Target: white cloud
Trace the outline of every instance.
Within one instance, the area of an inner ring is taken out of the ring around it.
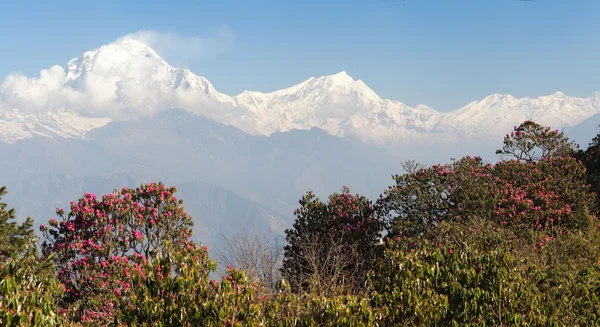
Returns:
[[[46,107],[51,108],[60,107],[67,103],[77,102],[78,94],[72,90],[64,87],[66,79],[65,72],[61,66],[55,65],[49,69],[40,71],[40,77],[34,78],[29,78],[20,74],[10,74],[0,86],[0,103],[4,102],[6,106],[28,113],[35,113]]]
[[[39,77],[30,78],[18,73],[10,74],[0,85],[0,110],[16,110],[29,114],[52,111],[64,111],[73,112],[90,117],[105,117],[114,119],[135,118],[173,107],[180,107],[203,113],[215,114],[214,106],[219,102],[228,101],[229,97],[219,93],[205,80],[186,70],[172,68],[153,52],[182,59],[203,58],[217,55],[235,42],[235,35],[228,27],[222,27],[205,36],[182,36],[172,33],[164,33],[152,31],[141,31],[123,36],[112,43],[86,53],[70,62],[66,69],[57,65],[41,71]],[[229,106],[218,105],[223,115],[231,114],[231,110],[239,110]],[[203,95],[208,91],[220,101],[212,101]]]
[[[123,38],[135,39],[147,44],[168,61],[179,66],[188,64],[194,60],[211,57],[219,54],[226,50],[234,44],[236,37],[232,29],[227,26],[223,26],[214,29],[207,35],[184,36],[174,33],[143,30],[123,36]]]

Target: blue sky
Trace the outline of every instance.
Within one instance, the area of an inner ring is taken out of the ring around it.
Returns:
[[[183,49],[162,54],[168,62],[177,63],[207,78],[222,92],[233,95],[245,90],[270,91],[289,86],[313,76],[332,74],[344,70],[357,79],[361,79],[381,96],[402,101],[410,105],[422,103],[444,112],[493,93],[510,93],[518,97],[547,95],[559,90],[573,96],[587,96],[594,91],[600,91],[600,1],[596,0],[414,0],[278,1],[256,0],[234,1],[106,1],[14,1],[2,4],[0,20],[0,77],[16,71],[32,76],[55,64],[65,65],[68,60],[128,33],[145,30],[176,34],[182,37],[209,37],[213,30],[226,26],[236,37],[220,52],[202,56],[182,56]]]

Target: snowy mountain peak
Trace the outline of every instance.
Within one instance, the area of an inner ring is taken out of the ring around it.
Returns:
[[[189,107],[191,103],[200,103],[204,100],[211,99],[221,103],[233,104],[233,100],[228,96],[217,91],[211,83],[205,78],[197,75],[186,69],[172,67],[149,46],[141,41],[129,38],[122,38],[94,50],[85,52],[82,56],[72,59],[68,64],[66,86],[93,95],[98,105],[114,108],[110,118],[136,118],[131,116],[131,111],[137,112],[141,110],[143,114],[151,114],[168,107],[179,106]]]
[[[503,94],[497,93],[487,96],[480,101],[476,101],[474,102],[494,103],[500,101],[513,101],[517,100],[515,97],[509,94]]]
[[[109,71],[112,69],[120,69],[125,68],[132,69],[131,65],[139,61],[150,64],[167,68],[171,68],[169,64],[160,57],[151,47],[144,43],[130,38],[122,38],[114,42],[86,52],[79,57],[72,59],[67,65],[68,70],[67,77],[68,80],[75,80],[84,73],[91,71]]]
[[[325,82],[330,83],[333,85],[339,85],[337,86],[346,85],[352,83],[355,81],[352,77],[347,74],[345,70],[340,72],[332,75],[321,77]]]
[[[191,111],[219,119],[228,114],[231,116],[229,122],[244,118],[245,109],[219,112],[216,108],[230,108],[235,105],[232,98],[217,91],[207,79],[197,75],[186,69],[172,67],[148,45],[132,38],[124,37],[83,54],[69,61],[66,70],[58,65],[46,70],[42,70],[39,77],[30,78],[17,74],[9,75],[0,87],[0,142],[12,142],[37,135],[52,137],[59,136],[82,138],[90,129],[102,126],[112,120],[128,120],[151,115],[172,107],[184,107]]]
[[[336,74],[317,77],[311,77],[304,81],[287,88],[282,89],[267,93],[247,91],[242,92],[239,96],[246,94],[260,95],[261,94],[265,95],[267,94],[277,96],[285,96],[297,93],[307,89],[313,90],[318,89],[322,90],[347,86],[355,82],[357,82],[344,71],[342,71]]]
[[[496,94],[488,96],[481,100],[472,102],[461,108],[446,115],[445,123],[455,126],[457,130],[472,130],[482,134],[499,135],[509,130],[511,126],[518,124],[525,120],[533,120],[543,125],[555,127],[570,127],[578,124],[600,111],[600,104],[593,97],[585,98],[571,97],[561,92],[556,92],[550,95],[533,98],[526,97],[516,98],[511,95]]]
[[[345,93],[352,90],[366,94],[369,94],[369,96],[379,98],[365,83],[360,80],[355,80],[344,71],[335,74],[318,77],[312,77],[302,82],[286,88],[267,93],[246,90],[234,97],[243,105],[243,101],[251,99],[256,100],[260,97],[261,101],[278,97],[290,97],[297,98],[307,96],[314,96],[315,94],[338,93],[340,92]]]

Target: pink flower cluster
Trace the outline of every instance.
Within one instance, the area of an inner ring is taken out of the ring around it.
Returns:
[[[569,229],[578,228],[589,213],[588,207],[592,204],[589,186],[585,184],[585,169],[574,158],[555,156],[536,161],[507,160],[494,164],[485,164],[478,158],[466,157],[451,164],[433,166],[419,171],[412,175],[397,179],[399,184],[389,189],[381,202],[401,214],[400,220],[414,218],[418,215],[427,216],[436,224],[444,220],[461,219],[470,216],[484,217],[496,222],[501,226],[519,229],[530,228],[539,231],[543,235],[538,246],[546,244]],[[402,229],[394,231],[393,236],[401,235],[408,230]]]
[[[56,252],[57,260],[58,278],[64,284],[68,299],[83,299],[89,296],[97,296],[106,290],[111,290],[118,297],[132,288],[132,272],[143,275],[143,267],[156,259],[152,256],[164,250],[166,242],[182,249],[189,245],[188,240],[192,232],[192,220],[185,212],[181,201],[174,196],[175,188],[169,188],[161,183],[150,183],[135,189],[125,188],[103,196],[100,200],[95,194],[87,193],[77,202],[71,202],[69,213],[57,208],[57,215],[62,219],[59,223],[55,218],[50,219],[49,224],[40,226],[45,238],[42,248],[45,256]],[[86,318],[91,320],[101,317],[101,313],[87,313]],[[97,312],[104,312],[100,307]]]

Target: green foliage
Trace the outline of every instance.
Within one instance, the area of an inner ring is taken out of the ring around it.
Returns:
[[[538,307],[545,319],[544,324],[558,326],[598,326],[600,322],[600,266],[596,263],[578,268],[562,264],[547,267],[531,273],[528,277],[530,281],[535,282],[542,296]]]
[[[300,326],[304,327],[313,326],[332,326],[361,327],[384,326],[380,324],[382,317],[378,316],[372,307],[368,298],[351,295],[329,296],[306,294],[300,295],[292,293],[282,293],[265,304],[265,309],[268,326],[277,326],[285,327]]]
[[[496,151],[497,154],[521,161],[533,161],[555,157],[565,157],[570,156],[577,147],[576,143],[570,142],[564,133],[557,130],[553,130],[549,127],[544,127],[532,121],[526,121],[518,126],[514,126],[514,131],[504,137],[503,148]]]
[[[301,207],[294,212],[296,218],[292,228],[285,231],[288,244],[284,248],[283,275],[291,284],[293,289],[333,290],[338,287],[357,290],[363,285],[372,259],[376,254],[378,241],[383,227],[380,221],[375,217],[372,202],[365,197],[358,194],[352,195],[349,189],[344,187],[341,193],[333,193],[325,204],[310,192],[303,196],[300,202]]]
[[[578,151],[573,154],[573,157],[580,161],[584,165],[586,169],[587,182],[590,186],[591,190],[592,191],[597,194],[600,194],[600,133],[593,138],[587,149]],[[600,203],[596,201],[595,210],[600,210]]]
[[[469,226],[473,219],[482,219],[493,224],[493,228],[502,228],[516,234],[513,238],[520,242],[520,246],[541,247],[570,231],[589,231],[599,223],[591,211],[595,198],[585,183],[585,169],[581,164],[569,157],[553,157],[535,161],[504,161],[494,164],[485,164],[478,158],[467,157],[446,165],[436,165],[420,170],[413,174],[395,176],[396,185],[389,188],[376,204],[378,214],[387,221],[388,237],[404,240],[404,245],[409,247],[423,239],[434,241],[440,237],[439,226],[441,222],[455,222],[476,231],[475,226]]]
[[[599,223],[593,211],[595,197],[585,180],[590,178],[582,164],[569,156],[575,146],[561,133],[544,128],[532,122],[525,122],[505,138],[504,147],[499,153],[514,158],[494,164],[486,164],[479,158],[466,157],[446,165],[435,165],[406,174],[395,176],[396,184],[384,192],[376,205],[377,212],[387,223],[387,249],[372,272],[372,281],[376,293],[374,307],[383,310],[382,315],[390,317],[383,325],[549,325],[554,326],[577,325],[596,325],[598,321],[598,278],[597,267],[600,257]]]
[[[15,222],[15,209],[7,210],[7,204],[0,201],[0,326],[53,326],[64,322],[62,318],[58,313],[54,301],[56,296],[60,294],[62,288],[59,284],[54,274],[53,257],[40,261],[36,244],[37,239],[32,230],[33,221],[29,218],[20,225]],[[0,190],[0,198],[7,193],[3,186]]]
[[[168,251],[166,257],[144,264],[141,270],[132,272],[132,279],[133,287],[123,295],[128,299],[122,305],[119,315],[118,320],[130,326],[156,326],[157,321],[166,326],[211,326],[210,318],[219,315],[214,312],[220,309],[213,303],[209,303],[208,298],[210,294],[208,278],[209,271],[214,271],[216,265],[208,257],[206,250],[191,242],[182,250],[167,246]]]
[[[375,270],[372,279],[378,293],[374,301],[385,317],[384,325],[389,326],[406,325],[427,326],[440,325],[444,326],[523,325],[523,318],[535,312],[539,292],[527,282],[524,272],[518,268],[518,263],[510,252],[500,249],[484,252],[466,246],[440,247],[424,242],[410,251],[390,245]]]
[[[65,323],[64,317],[58,313],[55,303],[55,297],[62,293],[62,288],[53,272],[53,266],[51,260],[39,260],[36,244],[32,243],[26,246],[24,251],[18,259],[14,260],[2,267],[0,274],[0,326],[54,326]]]
[[[34,235],[33,226],[33,220],[28,217],[22,224],[17,224],[15,214],[15,209],[7,209],[7,204],[2,202],[1,203],[2,198],[7,192],[6,187],[0,187],[0,266],[2,265],[10,260],[13,255],[21,253],[26,246],[30,243],[31,239]]]
[[[377,292],[373,304],[384,318],[383,325],[388,326],[534,326],[547,325],[551,326],[596,325],[600,322],[599,281],[599,268],[597,264],[581,269],[567,269],[563,266],[551,266],[543,268],[527,264],[524,259],[518,259],[513,252],[502,248],[486,251],[481,251],[469,246],[436,246],[425,242],[410,251],[391,244],[387,247],[384,256],[377,265],[372,276]]]
[[[385,220],[387,224],[388,237],[401,239],[405,239],[407,247],[417,239],[430,236],[440,222],[452,220],[467,216],[491,216],[494,212],[494,199],[498,197],[490,176],[491,165],[485,165],[479,157],[466,157],[447,165],[436,165],[418,170],[414,173],[394,176],[397,185],[389,187],[376,203],[376,209],[379,217]]]

